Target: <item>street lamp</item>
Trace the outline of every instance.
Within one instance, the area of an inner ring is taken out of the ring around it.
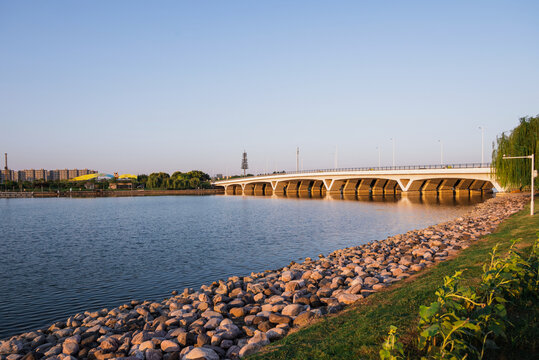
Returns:
[[[443,142],[440,140],[437,141],[440,143],[440,164],[443,165]]]
[[[504,154],[502,159],[522,159],[527,158],[531,159],[531,202],[530,215],[534,216],[534,180],[535,176],[537,176],[534,169],[534,154],[533,154],[526,156],[515,156],[511,157]]]
[[[390,138],[390,139],[392,142],[392,166],[395,167],[395,138]]]
[[[380,169],[381,165],[381,146],[379,146],[377,147],[378,153],[378,166]]]
[[[484,162],[484,128],[483,126],[479,126],[479,128],[481,131],[481,166]]]

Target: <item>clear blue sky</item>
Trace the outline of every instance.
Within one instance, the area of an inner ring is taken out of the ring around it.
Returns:
[[[9,152],[11,168],[93,168],[107,172],[142,173],[197,169],[214,173],[239,173],[242,150],[247,150],[252,173],[295,168],[295,148],[299,145],[304,169],[334,167],[334,149],[338,146],[338,167],[378,165],[377,146],[381,146],[382,165],[391,165],[391,137],[396,139],[396,164],[439,164],[441,139],[446,163],[477,162],[481,160],[481,125],[485,126],[485,155],[489,158],[493,139],[500,133],[514,128],[521,116],[539,114],[539,1],[530,1],[170,1],[0,1],[0,153]]]

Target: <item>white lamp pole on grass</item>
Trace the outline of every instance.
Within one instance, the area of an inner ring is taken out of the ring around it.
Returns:
[[[530,215],[534,216],[534,179],[536,175],[535,173],[534,164],[534,154],[530,154],[532,155],[524,156],[514,156],[512,157],[503,155],[503,159],[520,159],[527,158],[531,159],[531,196]]]

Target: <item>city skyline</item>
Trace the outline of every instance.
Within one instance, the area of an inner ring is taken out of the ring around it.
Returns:
[[[453,2],[445,5],[422,1],[391,5],[347,1],[331,4],[318,1],[257,3],[243,2],[202,4],[167,2],[156,8],[139,1],[77,4],[62,1],[18,3],[5,1],[0,4],[0,41],[4,55],[0,59],[0,153],[9,152],[11,169],[92,167],[104,172],[141,173],[201,170],[211,174],[241,174],[241,154],[245,148],[249,158],[249,174],[296,169],[296,148],[300,147],[300,169],[340,167],[378,166],[392,165],[395,145],[395,165],[439,164],[443,153],[443,163],[481,162],[481,153],[488,163],[495,137],[515,127],[520,117],[538,114],[539,48],[531,46],[539,36],[539,28],[534,18],[539,4],[531,1],[484,3]]]

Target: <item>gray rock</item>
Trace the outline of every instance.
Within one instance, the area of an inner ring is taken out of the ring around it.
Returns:
[[[163,340],[160,345],[162,351],[166,353],[171,352],[175,352],[180,351],[180,347],[176,342],[169,340]]]
[[[250,339],[248,340],[248,344],[257,344],[261,346],[264,346],[269,344],[270,342],[266,334],[266,333],[260,331],[256,331],[254,336]]]
[[[271,341],[273,341],[278,340],[282,338],[286,335],[286,331],[282,328],[275,328],[268,330],[266,333],[267,338]]]
[[[77,342],[71,341],[69,342],[64,342],[62,346],[62,352],[67,355],[71,355],[75,356],[78,352],[79,350],[79,346]]]
[[[292,304],[285,306],[282,310],[282,315],[289,316],[297,316],[304,308],[304,306],[299,304]]]
[[[0,354],[15,354],[20,352],[23,348],[23,343],[19,340],[11,339],[13,340],[8,340],[1,342],[0,347]]]
[[[148,349],[153,349],[154,347],[154,343],[150,340],[144,342],[139,345],[139,349],[140,351],[144,351]]]
[[[162,353],[160,350],[156,349],[147,349],[145,352],[145,359],[148,360],[161,360],[162,358]]]
[[[200,348],[195,348],[190,351],[186,354],[184,358],[187,360],[219,360],[219,356],[214,350],[207,348],[202,348],[198,347]]]
[[[253,344],[248,344],[242,347],[240,351],[239,352],[239,357],[242,358],[249,355],[253,354],[257,352],[261,349],[262,346],[257,343],[251,343]]]

